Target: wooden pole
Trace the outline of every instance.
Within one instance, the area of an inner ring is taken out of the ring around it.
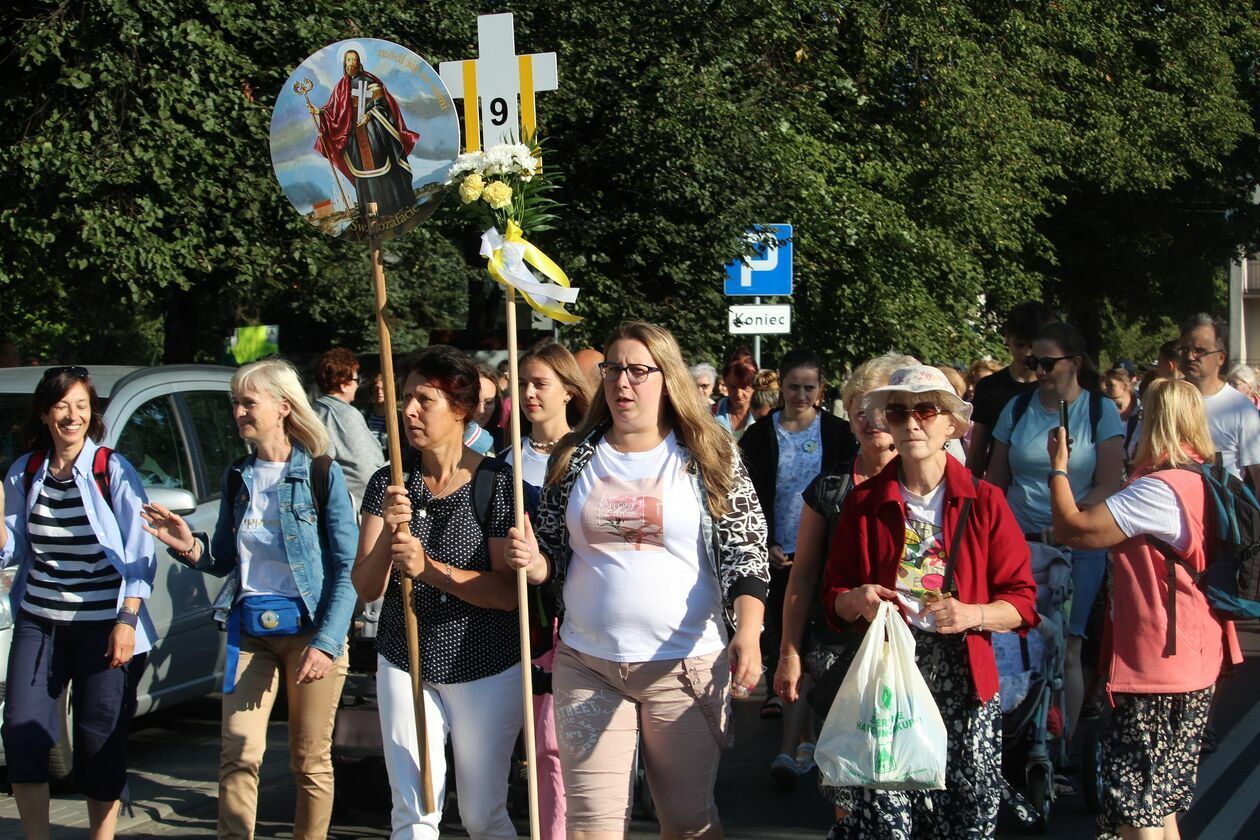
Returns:
[[[386,291],[384,271],[380,251],[380,239],[376,236],[377,204],[371,201],[368,205],[368,218],[377,320],[380,344],[380,365],[386,405],[385,415],[391,471],[391,486],[403,486],[404,482],[390,334],[386,318]],[[412,579],[401,574],[403,603],[409,670],[411,679],[418,753],[422,790],[422,803],[425,813],[432,813],[436,810],[433,790],[432,769],[427,742],[427,731],[418,638],[418,622],[414,607]]]
[[[524,715],[524,736],[527,760],[527,784],[531,840],[539,840],[540,836],[537,781],[537,768],[532,681],[532,660],[530,648],[529,603],[528,586],[525,569],[517,569],[518,622],[520,645]],[[520,402],[515,289],[508,285],[506,289],[506,308],[509,372],[509,386],[511,397],[510,428],[513,463],[514,512],[515,527],[522,532],[525,526],[520,419]]]

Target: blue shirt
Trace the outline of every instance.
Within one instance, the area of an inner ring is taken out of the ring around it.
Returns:
[[[1013,409],[1018,398],[1011,399],[1002,410],[992,436],[1009,447],[1010,482],[1007,491],[1007,500],[1022,530],[1026,533],[1035,533],[1052,524],[1049,488],[1047,478],[1051,468],[1047,445],[1049,431],[1059,425],[1058,409],[1048,410],[1042,405],[1038,393],[1034,392],[1027,409],[1016,427],[1012,427]],[[1088,392],[1084,392],[1068,405],[1069,434],[1073,441],[1068,469],[1074,498],[1079,501],[1093,491],[1096,462],[1096,443],[1123,435],[1123,425],[1114,401],[1103,398],[1096,442],[1090,422]]]

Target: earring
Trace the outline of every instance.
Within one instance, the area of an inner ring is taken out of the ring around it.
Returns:
[[[896,452],[896,448],[895,443],[893,443],[888,445],[888,451],[892,452]]]

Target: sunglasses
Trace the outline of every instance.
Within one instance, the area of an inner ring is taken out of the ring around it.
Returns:
[[[942,409],[933,403],[924,402],[918,403],[911,407],[899,404],[889,404],[883,410],[884,417],[889,424],[898,426],[906,424],[912,414],[919,423],[926,422],[942,413]]]
[[[1027,356],[1024,361],[1026,367],[1032,370],[1039,368],[1049,373],[1059,361],[1070,359],[1077,358],[1082,354],[1072,354],[1068,355],[1055,357],[1050,356],[1046,357]]]
[[[46,382],[64,374],[79,379],[87,379],[90,375],[87,368],[80,366],[60,366],[47,369],[43,374],[42,381]]]

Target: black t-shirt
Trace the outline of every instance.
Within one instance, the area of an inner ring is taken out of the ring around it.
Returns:
[[[1018,382],[1011,376],[1009,366],[980,380],[975,387],[973,401],[973,422],[984,425],[991,431],[995,426],[1003,409],[1010,400],[1024,393],[1034,391],[1038,386],[1037,380],[1027,383]]]
[[[447,684],[468,682],[499,674],[520,661],[519,634],[516,612],[476,607],[451,594],[443,598],[443,589],[418,581],[413,584],[413,599],[419,619],[419,649],[424,681]],[[508,469],[496,473],[492,500],[484,532],[478,523],[472,507],[471,481],[441,499],[434,499],[423,482],[419,468],[411,468],[405,480],[414,511],[409,527],[432,558],[460,569],[489,572],[491,568],[487,539],[505,537],[514,520],[512,474]],[[402,586],[397,570],[391,569],[378,627],[376,649],[391,665],[409,671],[402,603]],[[387,464],[375,473],[367,485],[361,512],[381,516],[384,492],[389,483],[390,469]]]

